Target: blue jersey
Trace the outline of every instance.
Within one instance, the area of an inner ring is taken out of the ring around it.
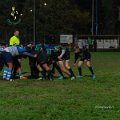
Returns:
[[[47,49],[55,49],[55,46],[53,46],[45,44],[44,47]]]
[[[27,52],[27,49],[19,46],[10,46],[12,47],[7,47],[3,50],[10,53],[11,53],[12,56],[17,56],[24,53],[25,52]]]
[[[3,51],[5,50],[2,48],[0,48],[0,53]]]

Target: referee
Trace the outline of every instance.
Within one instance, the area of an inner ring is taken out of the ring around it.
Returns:
[[[19,33],[21,33],[17,30],[15,30],[14,33],[14,35],[10,38],[9,43],[10,46],[16,45],[20,45]]]

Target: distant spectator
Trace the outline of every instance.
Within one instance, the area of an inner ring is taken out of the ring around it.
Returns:
[[[93,47],[92,43],[92,39],[89,35],[87,42],[89,47],[89,51],[92,51],[92,47]]]
[[[85,39],[82,39],[82,47],[86,46],[86,43]]]

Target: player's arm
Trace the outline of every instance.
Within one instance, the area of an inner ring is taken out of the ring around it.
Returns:
[[[17,46],[16,46],[18,51],[20,55],[25,55],[29,57],[36,57],[36,55],[37,54],[33,53],[32,49],[31,51],[26,48],[21,47]]]
[[[28,52],[23,52],[22,55],[25,55],[29,57],[37,57],[37,54],[33,54]]]
[[[62,49],[61,53],[58,57],[60,60],[62,58],[66,51],[65,49]]]

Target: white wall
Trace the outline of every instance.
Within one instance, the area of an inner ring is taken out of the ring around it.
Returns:
[[[110,47],[117,48],[118,48],[119,43],[117,39],[99,39],[101,40],[97,39],[97,48],[100,49],[109,49]],[[82,45],[82,39],[78,39],[77,42],[78,45],[81,49]],[[87,45],[87,42],[86,43]]]
[[[105,48],[104,49],[114,48],[118,48],[118,40],[116,39],[100,39],[102,40],[97,40],[97,48],[100,48],[98,49],[103,48],[101,49]]]

